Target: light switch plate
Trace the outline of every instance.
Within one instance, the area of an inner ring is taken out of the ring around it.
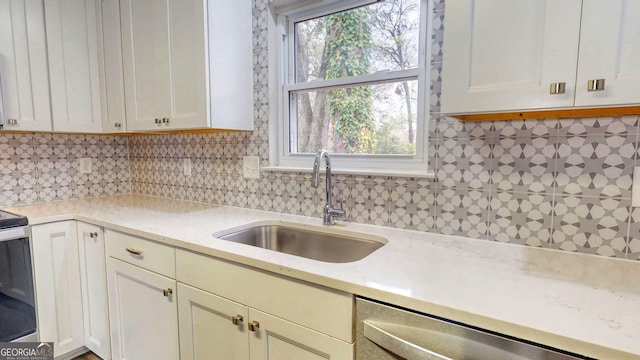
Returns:
[[[243,158],[243,174],[244,178],[259,179],[260,171],[260,161],[259,157],[253,156],[247,156]]]
[[[92,163],[91,158],[79,158],[79,169],[81,174],[88,174],[92,173]]]
[[[184,158],[183,161],[183,174],[186,176],[191,176],[192,174],[192,168],[191,159],[189,158]]]
[[[632,207],[640,207],[640,166],[635,166],[634,169],[632,176],[633,176],[632,189]]]

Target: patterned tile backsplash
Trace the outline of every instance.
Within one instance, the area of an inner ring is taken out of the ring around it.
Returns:
[[[430,180],[395,177],[336,175],[336,192],[344,195],[348,219],[352,221],[525,245],[640,260],[640,210],[631,206],[632,167],[639,164],[638,143],[640,120],[639,116],[563,119],[464,122],[438,115],[442,61],[442,35],[444,27],[444,0],[435,0],[434,17],[431,109],[429,155],[436,177]],[[260,179],[245,179],[242,175],[242,156],[261,156],[262,165],[268,165],[269,132],[268,113],[267,15],[266,0],[254,0],[254,131],[138,136],[125,138],[60,135],[0,135],[0,157],[3,181],[0,204],[5,205],[126,192],[320,217],[324,189],[311,187],[310,173],[262,172]],[[79,175],[75,160],[81,153],[96,160],[94,176]],[[184,157],[192,160],[192,176],[186,176],[182,173]]]
[[[127,137],[50,134],[0,134],[0,206],[8,206],[70,199],[75,198],[130,193],[130,169],[128,155],[128,141]],[[92,158],[92,172],[88,174],[80,174],[78,158]]]

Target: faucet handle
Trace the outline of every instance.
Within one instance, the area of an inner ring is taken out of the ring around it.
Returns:
[[[339,205],[339,209],[344,211],[344,202],[346,201],[344,196],[342,194],[338,196],[336,200]]]

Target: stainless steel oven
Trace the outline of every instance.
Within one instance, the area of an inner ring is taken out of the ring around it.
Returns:
[[[30,238],[30,231],[26,217],[3,211],[0,211],[0,342],[17,341],[37,341],[36,312]]]

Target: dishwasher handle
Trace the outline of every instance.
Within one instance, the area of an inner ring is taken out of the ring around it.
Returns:
[[[364,320],[363,323],[364,329],[363,333],[364,337],[375,343],[385,349],[397,355],[407,359],[424,360],[455,360],[448,357],[437,353],[406,340],[384,329],[384,323],[381,323],[368,320]]]

